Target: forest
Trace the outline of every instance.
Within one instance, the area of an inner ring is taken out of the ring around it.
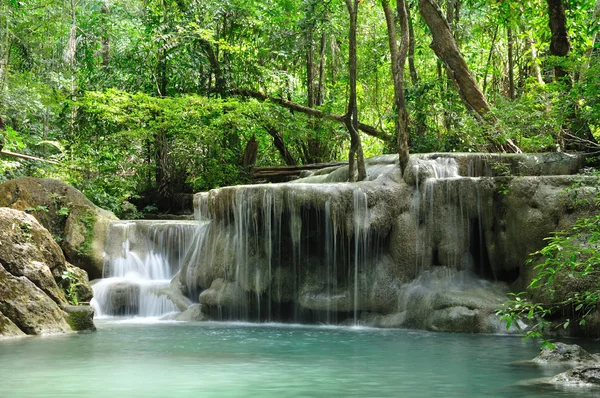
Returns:
[[[22,175],[59,179],[75,186],[94,202],[122,217],[139,217],[155,211],[168,211],[172,195],[252,181],[251,167],[349,161],[355,180],[365,179],[364,158],[385,153],[398,153],[400,167],[405,168],[409,152],[527,152],[588,151],[593,160],[600,134],[600,0],[344,0],[204,0],[4,0],[0,10],[0,183]]]

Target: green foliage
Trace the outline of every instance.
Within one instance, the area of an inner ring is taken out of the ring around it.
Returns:
[[[40,212],[47,213],[49,210],[47,206],[36,205],[35,207],[25,207],[24,211],[29,213],[32,212]]]
[[[92,246],[94,235],[94,228],[96,220],[96,214],[86,208],[79,217],[77,221],[83,224],[85,228],[84,235],[84,240],[81,245],[77,249],[80,255],[85,255],[91,253]]]
[[[57,215],[61,216],[62,217],[68,217],[70,213],[70,208],[68,207],[61,207],[61,208],[57,210]]]
[[[19,223],[19,227],[21,234],[26,242],[30,242],[31,241],[33,236],[31,232],[31,224],[23,222]]]
[[[69,271],[64,271],[61,277],[63,281],[63,285],[69,304],[74,305],[79,305],[80,301],[77,288],[82,284],[82,281],[73,273]]]
[[[112,2],[94,0],[71,3],[55,0],[7,1],[0,3],[0,114],[6,123],[5,150],[58,161],[60,166],[0,156],[0,182],[22,176],[59,178],[78,187],[91,201],[124,217],[140,216],[125,203],[134,203],[142,197],[167,198],[175,192],[204,190],[225,185],[248,182],[248,172],[240,163],[247,142],[254,137],[259,145],[257,165],[283,164],[269,131],[277,131],[297,163],[341,160],[348,151],[348,134],[341,124],[307,117],[267,102],[263,103],[234,96],[237,89],[251,89],[307,106],[310,74],[315,107],[332,114],[345,114],[347,104],[348,72],[347,11],[343,3],[312,0],[224,1],[127,0]],[[598,29],[593,0],[567,1],[567,25],[573,49],[567,58],[550,57],[547,5],[541,0],[527,2],[463,0],[452,27],[460,49],[474,77],[492,105],[499,124],[492,129],[477,121],[464,105],[454,85],[430,47],[431,35],[418,10],[418,2],[410,1],[414,39],[414,66],[418,76],[405,75],[407,107],[410,114],[410,151],[480,151],[488,144],[486,137],[493,135],[501,142],[510,138],[526,152],[555,151],[565,127],[576,133],[588,130],[600,138],[600,102],[598,42],[591,42]],[[391,134],[395,117],[388,39],[380,2],[361,2],[358,23],[358,104],[360,121]],[[508,99],[507,28],[513,29],[516,98]],[[363,136],[363,151],[368,156],[394,151],[397,144]],[[573,87],[553,83],[553,67],[559,64],[572,73]],[[72,26],[71,11],[77,15],[74,62],[64,59]],[[538,66],[545,84],[539,83],[533,67]]]

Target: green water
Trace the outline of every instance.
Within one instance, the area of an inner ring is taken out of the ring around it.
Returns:
[[[236,397],[526,397],[573,396],[572,392],[516,385],[519,381],[553,375],[557,370],[545,372],[536,367],[514,366],[511,362],[534,358],[538,348],[513,337],[432,333],[420,331],[210,323],[141,323],[101,321],[97,333],[0,341],[0,397]],[[595,396],[595,391],[589,391],[581,396]]]

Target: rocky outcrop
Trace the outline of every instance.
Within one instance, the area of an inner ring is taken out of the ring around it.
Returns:
[[[68,301],[65,292],[60,286],[64,273],[74,268],[66,262],[62,252],[49,233],[34,217],[23,212],[7,208],[0,208],[0,335],[10,335],[58,333],[66,332],[71,330],[67,322],[67,315],[63,310]]]
[[[597,388],[600,387],[600,364],[594,364],[588,365],[579,366],[566,372],[558,374],[550,379],[549,383],[563,387],[570,388],[585,387],[593,387]]]
[[[0,185],[0,206],[12,208],[30,213],[49,231],[62,248],[69,262],[86,271],[92,279],[102,277],[102,268],[103,264],[102,253],[106,231],[109,222],[117,219],[113,214],[97,207],[80,192],[74,188],[58,180],[43,179],[27,177],[12,180]]]
[[[544,347],[538,356],[531,361],[535,363],[545,365],[563,365],[576,366],[594,364],[600,364],[600,357],[596,355],[591,354],[581,347],[575,344],[571,345],[559,342],[553,344],[554,347]]]

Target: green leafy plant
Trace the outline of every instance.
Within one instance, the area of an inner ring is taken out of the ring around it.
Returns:
[[[61,207],[61,208],[57,210],[57,215],[61,216],[62,217],[68,217],[70,213],[70,208],[68,207]]]
[[[551,332],[550,327],[567,329],[575,325],[582,327],[587,324],[589,316],[597,310],[600,299],[600,215],[578,219],[570,229],[559,232],[548,238],[546,246],[533,254],[528,263],[540,262],[533,268],[538,272],[528,287],[529,291],[510,295],[510,299],[496,312],[507,324],[507,328],[513,325],[520,329],[522,320],[528,325],[524,330],[526,338],[544,338]]]
[[[78,277],[73,273],[69,271],[64,271],[61,277],[65,284],[66,285],[64,289],[68,300],[70,304],[78,306],[80,302],[78,291],[77,288],[82,284]]]
[[[49,210],[47,206],[36,205],[35,207],[26,207],[25,206],[24,211],[28,213],[33,212],[40,212],[47,213]]]

